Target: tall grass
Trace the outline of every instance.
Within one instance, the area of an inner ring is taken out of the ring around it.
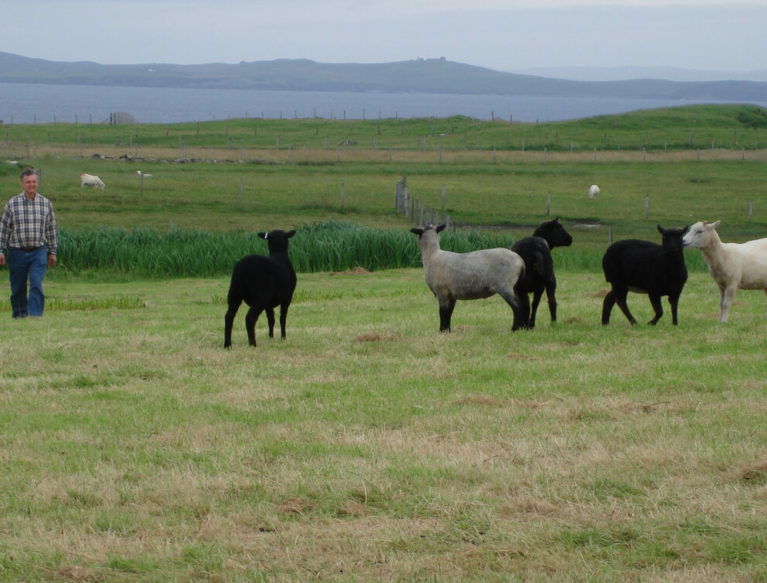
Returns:
[[[223,233],[192,230],[170,230],[164,233],[146,227],[127,230],[104,227],[78,231],[62,228],[59,257],[61,269],[73,275],[88,271],[102,271],[146,277],[208,277],[228,274],[236,261],[248,254],[267,254],[267,246],[254,232],[234,231]],[[297,236],[291,240],[290,255],[297,272],[341,271],[359,267],[369,271],[420,266],[421,260],[415,237],[407,229],[395,230],[377,229],[353,224],[330,221],[297,227]],[[475,230],[459,231],[444,232],[442,238],[444,248],[459,252],[491,247],[509,247],[514,241],[508,233],[481,233]]]
[[[194,230],[171,230],[164,233],[145,227],[126,230],[110,227],[86,230],[62,229],[59,256],[59,270],[68,275],[122,274],[132,277],[164,278],[171,277],[212,277],[230,274],[235,262],[247,254],[268,254],[267,245],[254,232],[232,231],[223,233]],[[348,223],[326,221],[298,227],[289,251],[295,269],[301,273],[344,271],[357,268],[373,271],[421,266],[421,258],[416,239],[407,229],[379,229]],[[509,232],[471,230],[445,230],[440,237],[442,249],[461,253],[486,248],[511,246],[515,239]],[[576,248],[555,250],[555,260],[559,270],[598,272],[601,268],[601,250]],[[688,269],[701,272],[705,267],[699,252],[692,252],[687,255]]]

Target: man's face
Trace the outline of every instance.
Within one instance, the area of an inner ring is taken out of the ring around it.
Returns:
[[[38,180],[36,175],[32,174],[23,177],[21,183],[22,181],[22,187],[24,191],[27,195],[32,195],[36,193],[38,185]]]

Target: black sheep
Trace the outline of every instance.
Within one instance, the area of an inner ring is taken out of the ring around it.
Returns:
[[[521,307],[520,313],[530,313],[525,327],[534,328],[537,309],[544,290],[546,291],[550,314],[552,323],[556,321],[557,311],[557,306],[555,294],[556,286],[551,249],[560,246],[569,246],[572,242],[572,237],[561,224],[558,219],[542,222],[532,236],[523,238],[513,244],[511,249],[523,258],[525,265],[525,272],[516,285],[515,290],[520,300]],[[530,308],[528,293],[533,293],[533,302]]]
[[[630,312],[627,303],[627,295],[629,291],[648,294],[656,316],[648,324],[655,325],[663,314],[661,302],[662,296],[667,296],[671,307],[673,324],[678,325],[677,311],[679,298],[687,278],[687,271],[684,259],[682,238],[687,230],[686,226],[681,229],[663,229],[659,224],[657,228],[662,236],[662,245],[642,240],[623,240],[610,245],[603,257],[602,264],[606,280],[611,284],[612,290],[604,297],[602,315],[602,325],[609,324],[611,310],[616,302],[632,325],[637,322]]]
[[[230,348],[233,320],[243,300],[249,307],[245,322],[250,346],[256,346],[255,329],[256,322],[261,312],[265,310],[268,320],[270,338],[274,337],[274,308],[280,305],[280,315],[281,337],[286,338],[286,318],[296,285],[297,278],[287,252],[289,240],[295,234],[295,230],[288,231],[274,230],[267,233],[259,232],[258,236],[268,242],[269,256],[249,255],[241,259],[234,267],[227,299],[228,307],[225,317],[225,348]]]

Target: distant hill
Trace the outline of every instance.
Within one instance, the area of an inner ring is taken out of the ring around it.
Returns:
[[[540,67],[514,71],[523,74],[564,79],[586,81],[613,81],[635,79],[660,79],[683,82],[712,81],[746,81],[767,82],[767,69],[744,71],[722,71],[690,69],[666,66],[659,67],[626,66],[624,67]]]
[[[577,81],[503,72],[441,59],[424,59],[378,64],[329,64],[300,59],[245,62],[234,64],[213,63],[194,65],[157,64],[105,65],[92,62],[60,62],[29,58],[0,51],[0,82],[157,87],[370,92],[401,92],[551,96],[709,100],[718,101],[767,102],[767,82],[741,81],[711,81],[683,82],[658,79],[642,79],[615,81]]]

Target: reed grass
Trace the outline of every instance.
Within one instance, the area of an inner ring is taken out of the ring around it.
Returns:
[[[248,254],[268,254],[266,244],[255,233],[243,232],[214,233],[198,231],[173,230],[163,233],[147,228],[124,230],[115,227],[80,231],[62,229],[58,267],[51,277],[120,276],[159,278],[180,277],[211,277],[230,274],[233,266],[239,259]],[[381,229],[331,221],[298,227],[296,236],[291,239],[289,254],[297,272],[304,273],[351,270],[357,268],[372,271],[421,266],[421,258],[415,236],[406,229]],[[508,231],[444,230],[441,236],[441,248],[459,253],[494,247],[510,247],[515,240]],[[598,250],[580,250],[574,248],[554,251],[558,269],[570,271],[600,271],[602,252]],[[706,267],[699,252],[687,252],[688,270],[701,271]]]

